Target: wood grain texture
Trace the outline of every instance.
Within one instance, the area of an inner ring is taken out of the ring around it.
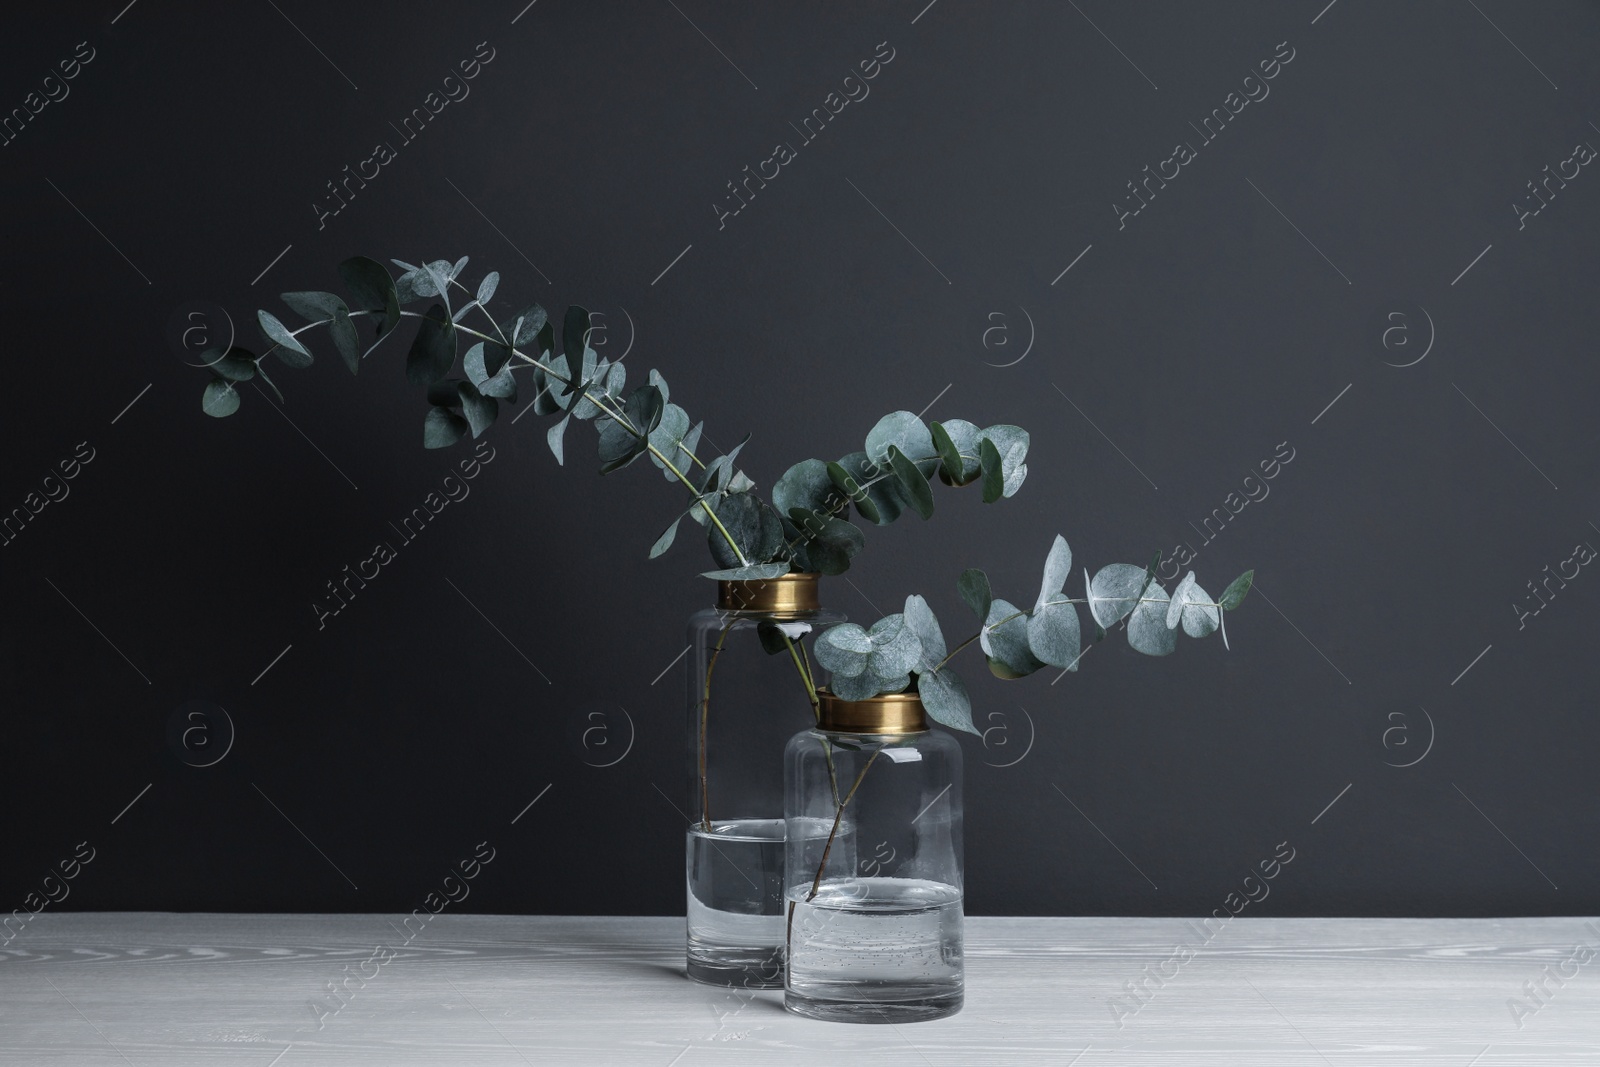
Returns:
[[[1239,1065],[1417,1064],[1449,1067],[1600,1063],[1600,959],[1559,969],[1578,946],[1600,947],[1600,936],[1580,919],[1420,920],[1238,918],[1208,941],[1188,920],[1127,918],[968,919],[966,1009],[952,1019],[898,1027],[825,1024],[789,1016],[778,993],[718,991],[682,978],[681,919],[441,915],[409,939],[390,916],[45,913],[0,952],[0,1062],[7,1065],[236,1064],[243,1066],[606,1064],[675,1067],[703,1064],[1108,1065],[1114,1064]],[[1110,1005],[1135,1006],[1125,987],[1181,944],[1199,949],[1118,1028]],[[319,1027],[311,1004],[379,947],[394,954]],[[1518,1027],[1507,1002],[1544,977],[1545,1002]]]

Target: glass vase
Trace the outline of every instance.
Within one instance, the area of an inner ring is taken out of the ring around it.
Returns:
[[[793,1013],[824,1020],[866,1023],[902,1023],[939,1018],[959,1012],[964,996],[963,936],[962,754],[950,734],[930,728],[916,693],[891,694],[862,701],[843,701],[822,689],[819,723],[792,738],[785,753],[787,937],[785,1007]],[[830,828],[819,836],[813,828],[821,822]]]
[[[689,620],[688,687],[688,795],[686,846],[687,929],[686,974],[708,984],[753,988],[782,988],[784,849],[786,830],[783,807],[782,758],[785,742],[797,727],[816,720],[808,684],[811,662],[808,646],[814,630],[844,621],[845,616],[820,609],[816,574],[793,574],[774,579],[718,583],[717,607],[698,612]]]

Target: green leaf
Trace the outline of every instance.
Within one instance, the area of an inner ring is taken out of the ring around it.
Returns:
[[[937,619],[923,597],[913,594],[906,599],[903,614],[907,626],[914,632],[920,643],[922,655],[916,669],[932,671],[947,654],[947,646]]]
[[[337,268],[353,298],[355,306],[363,310],[383,313],[381,319],[375,319],[377,336],[381,337],[400,322],[400,303],[394,282],[387,269],[380,263],[364,256],[356,256],[342,262]]]
[[[1245,572],[1233,581],[1224,591],[1219,602],[1223,608],[1230,611],[1238,607],[1245,597],[1252,586],[1254,569]]]
[[[990,583],[984,571],[975,568],[964,571],[958,580],[957,587],[963,600],[981,623],[987,619],[993,600]]]
[[[887,452],[887,457],[902,490],[913,507],[924,520],[930,518],[934,510],[934,502],[931,490],[925,475],[897,446],[890,445]]]
[[[329,326],[330,334],[344,362],[352,374],[358,374],[361,356],[361,349],[359,336],[356,326],[345,309],[341,307],[335,313]]]
[[[1146,570],[1131,564],[1110,564],[1098,571],[1091,580],[1085,570],[1087,595],[1091,615],[1096,623],[1103,628],[1108,628],[1132,612],[1137,605],[1140,590],[1144,587]]]
[[[725,498],[714,512],[748,563],[770,561],[783,544],[783,531],[778,515],[768,506],[750,493],[735,493]],[[739,558],[715,524],[710,524],[707,535],[713,561],[725,568],[739,565]],[[643,387],[655,391],[654,386]]]
[[[869,665],[868,669],[853,677],[834,676],[830,681],[830,689],[840,698],[846,700],[864,700],[882,694],[906,691],[911,681],[908,674],[890,675],[881,675],[874,672]]]
[[[568,360],[569,366],[576,367],[581,366],[585,350],[588,346],[588,337],[592,319],[586,309],[577,305],[567,307],[564,318],[562,332],[563,351]]]
[[[982,478],[982,498],[984,503],[994,503],[1003,497],[1005,482],[1002,459],[993,442],[984,437],[980,442],[979,450]]]
[[[407,357],[407,376],[412,385],[429,385],[446,377],[454,363],[456,355],[456,328],[442,305],[434,304],[428,310],[413,341]]]
[[[609,473],[633,462],[638,456],[647,452],[650,444],[649,435],[659,426],[663,412],[660,392],[654,386],[643,385],[633,391],[624,406],[623,414],[628,421],[628,427],[611,418],[600,425],[600,445],[601,473]],[[733,566],[737,559],[724,563],[724,566]]]
[[[862,511],[863,516],[879,525],[892,524],[909,504],[899,487],[899,483],[890,470],[873,462],[863,450],[843,456],[837,463],[866,493],[872,507],[877,513],[875,518],[868,516],[866,511]]]
[[[498,413],[498,405],[495,399],[483,395],[471,382],[458,382],[458,391],[463,412],[469,424],[473,438],[477,438],[494,423]]]
[[[689,419],[685,410],[674,404],[666,403],[663,408],[658,425],[649,435],[650,444],[659,452],[673,461],[673,465],[680,469],[692,463],[678,448],[689,429]],[[667,470],[663,460],[652,454],[650,460],[658,469]],[[659,386],[651,385],[659,391]]]
[[[214,417],[225,417],[237,411],[240,405],[240,398],[232,382],[219,378],[207,383],[203,393],[202,406],[205,413]]]
[[[480,282],[476,295],[476,301],[481,305],[487,303],[496,291],[500,278],[498,272],[490,271]]]
[[[864,537],[860,529],[843,519],[797,508],[792,510],[789,517],[798,528],[803,538],[808,562],[824,575],[838,575],[848,570],[851,558],[864,546]]]
[[[1029,469],[1022,459],[1028,450],[1025,442],[1013,445],[1002,457],[1002,471],[1004,479],[1002,497],[1009,498],[1014,496],[1024,482]]]
[[[1030,440],[1029,433],[1018,426],[1001,424],[980,431],[983,439],[991,442],[1001,461],[1002,496],[1009,498],[1018,491],[1027,473],[1025,462]],[[989,478],[985,466],[985,501],[990,502],[988,491]]]
[[[310,366],[313,360],[311,353],[293,336],[285,325],[268,311],[257,310],[258,322],[264,335],[278,346],[274,349],[280,360],[292,368],[301,369]]]
[[[513,346],[519,348],[530,343],[548,324],[548,312],[536,302],[500,325],[499,332],[510,341]],[[543,349],[547,350],[550,345],[544,345]]]
[[[668,550],[674,541],[678,528],[683,516],[681,515],[674,520],[658,538],[651,548],[649,554],[649,558],[657,558]]]
[[[1165,623],[1168,612],[1169,597],[1159,584],[1153,584],[1145,591],[1146,595],[1130,616],[1127,629],[1130,646],[1142,653],[1154,656],[1162,656],[1171,653],[1176,648],[1176,631],[1168,628]]]
[[[334,294],[320,291],[281,292],[280,297],[291,309],[311,323],[317,323],[331,320],[339,310],[347,310],[344,301]]]
[[[811,511],[826,511],[833,492],[833,483],[830,479],[829,465],[817,459],[806,459],[790,467],[774,484],[771,491],[771,499],[774,507],[783,515],[788,515],[795,507]]]
[[[941,475],[949,484],[966,485],[977,479],[981,473],[979,453],[980,443],[979,429],[967,420],[953,419],[936,424],[950,441],[960,458],[959,477],[951,477],[948,470],[942,470]]]
[[[980,644],[986,654],[1002,663],[1017,676],[1029,674],[1039,669],[1043,665],[1029,649],[1027,615],[1005,600],[997,598],[993,601],[980,633]]]
[[[1212,605],[1211,597],[1196,583],[1194,572],[1190,571],[1173,592],[1165,621],[1168,629],[1175,629],[1181,620],[1186,634],[1193,638],[1203,638],[1216,630],[1221,622],[1220,610]]]
[[[256,375],[258,367],[254,354],[242,348],[235,346],[222,355],[211,359],[206,367],[219,377],[234,381],[248,381]],[[209,350],[201,355],[209,356],[216,350]]]
[[[869,491],[863,488],[853,475],[841,463],[831,462],[824,465],[824,471],[831,485],[854,503],[859,513],[870,522],[882,523],[882,513],[873,499]],[[827,510],[826,506],[832,499],[825,493],[822,501],[813,510]],[[806,462],[819,462],[812,460]]]
[[[947,666],[936,672],[918,674],[918,690],[921,701],[929,716],[935,721],[948,728],[979,735],[980,733],[973,724],[971,714],[971,701],[964,683],[956,673]]]
[[[558,465],[564,465],[564,436],[566,428],[570,419],[570,415],[564,415],[560,421],[552,425],[547,431],[547,443],[555,457]]]
[[[940,422],[933,422],[930,427],[933,442],[941,461],[940,476],[948,484],[957,485],[962,484],[964,465],[959,450],[949,434]]]
[[[868,628],[867,635],[873,646],[868,658],[868,669],[883,679],[897,679],[917,667],[922,657],[922,646],[915,630],[910,627],[902,614],[894,614],[883,618]]]
[[[901,410],[884,416],[867,435],[865,449],[868,458],[881,467],[889,462],[889,448],[894,447],[917,463],[925,478],[931,476],[938,465],[931,432],[917,415]]]
[[[452,445],[464,435],[468,428],[468,424],[466,420],[447,408],[435,406],[431,408],[425,419],[424,432],[424,447],[430,449],[442,448]]]
[[[1034,656],[1047,665],[1074,670],[1081,651],[1080,623],[1074,604],[1057,602],[1035,608],[1026,625],[1028,646]]]
[[[813,644],[817,662],[837,677],[856,677],[866,670],[868,657],[873,649],[872,641],[863,628],[854,623],[845,623],[831,627],[820,635]]]
[[[1072,558],[1070,547],[1062,536],[1057,535],[1047,556],[1039,596],[1036,602],[1036,608],[1040,608],[1063,591],[1066,580],[1070,577]]]
[[[782,562],[774,562],[705,572],[701,572],[701,576],[717,580],[763,580],[779,577],[789,572],[789,564]]]

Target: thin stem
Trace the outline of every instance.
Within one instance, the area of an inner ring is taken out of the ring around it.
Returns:
[[[709,816],[709,799],[707,761],[708,716],[712,677],[717,660],[723,649],[726,638],[737,620],[730,620],[723,628],[709,659],[706,672],[700,709],[698,736],[698,772],[702,811],[702,830],[708,833],[712,830]]]
[[[787,634],[783,634],[786,646],[805,687],[812,706],[815,720],[820,723],[820,700],[810,668],[808,657],[803,660],[804,646],[803,642],[797,645]],[[824,737],[823,742],[825,759],[827,763],[831,791],[835,804],[839,802],[836,773],[830,743]]]
[[[857,776],[849,792],[842,801],[837,801],[835,818],[812,886],[806,898],[806,903],[812,901],[818,893],[825,871],[832,845],[839,830],[845,808],[854,796],[866,773],[879,754],[881,748],[873,751]],[[786,934],[786,958],[792,960],[792,930],[796,901],[791,897],[787,911]]]
[[[819,890],[821,881],[824,875],[832,845],[840,827],[845,808],[853,798],[860,786],[866,774],[882,750],[875,749],[862,767],[848,793],[837,806],[835,818],[812,886],[806,898],[808,903],[815,898]]]
[[[675,464],[653,444],[647,444],[647,450],[663,464],[664,468],[685,486],[704,509],[709,519],[733,551],[741,566],[749,566],[749,561],[736,541],[700,491]],[[648,435],[633,426],[622,411],[608,405],[585,389],[582,395],[637,439],[648,439]],[[535,366],[562,384],[572,385],[571,377],[562,375],[547,364],[524,353],[512,346],[506,345],[514,355],[529,365]],[[460,324],[453,324],[456,330],[485,341],[505,345],[504,336],[496,337]],[[311,323],[289,332],[292,337],[315,327],[329,324],[330,319]],[[373,315],[375,311],[362,310],[349,312],[351,318]],[[426,314],[401,310],[401,317],[426,318]],[[262,358],[282,345],[275,344],[262,353]],[[691,458],[704,467],[703,463],[689,451]]]

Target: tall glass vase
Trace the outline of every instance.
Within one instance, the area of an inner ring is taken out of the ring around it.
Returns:
[[[794,1013],[823,1020],[866,1023],[902,1023],[940,1018],[960,1011],[964,998],[963,921],[962,767],[961,748],[949,734],[930,727],[916,692],[883,695],[860,701],[842,700],[823,690],[818,725],[798,732],[788,745],[785,763],[789,832],[787,888],[788,936],[785,1008]],[[823,839],[813,838],[809,829],[821,820],[831,825]]]
[[[774,579],[718,583],[716,608],[699,611],[689,621],[688,688],[688,825],[686,835],[687,975],[708,984],[753,988],[783,987],[785,825],[783,798],[783,751],[794,731],[816,721],[807,681],[811,668],[809,646],[815,630],[844,621],[845,616],[820,609],[817,574],[792,574]]]

